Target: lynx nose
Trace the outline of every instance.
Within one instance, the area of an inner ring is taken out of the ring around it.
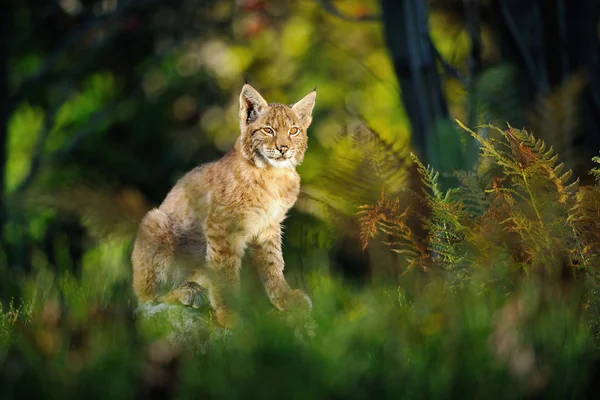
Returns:
[[[288,151],[289,147],[286,145],[280,145],[278,149],[282,155],[286,153]]]

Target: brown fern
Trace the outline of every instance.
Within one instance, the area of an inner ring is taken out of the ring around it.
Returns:
[[[408,262],[406,273],[415,267],[418,267],[427,271],[430,255],[425,241],[413,232],[408,223],[408,219],[416,217],[408,207],[402,212],[399,197],[392,200],[386,199],[384,190],[382,188],[380,200],[372,205],[364,205],[359,207],[360,211],[356,214],[361,215],[360,220],[360,234],[363,252],[368,246],[369,240],[374,238],[381,232],[389,237],[381,242],[389,247],[392,251],[399,254],[403,254]]]

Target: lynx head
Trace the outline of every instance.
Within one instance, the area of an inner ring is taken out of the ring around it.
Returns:
[[[312,120],[312,111],[315,103],[316,91],[311,92],[298,102],[290,106],[274,103],[268,104],[258,92],[251,86],[247,84],[243,87],[240,97],[240,113],[239,111],[241,133],[239,142],[242,154],[260,168],[272,167],[293,168],[302,162],[307,145],[307,130]]]

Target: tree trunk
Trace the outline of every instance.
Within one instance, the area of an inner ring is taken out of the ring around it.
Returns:
[[[434,53],[430,43],[425,2],[421,0],[381,0],[386,41],[392,58],[396,74],[400,85],[402,99],[410,120],[413,144],[424,162],[428,162],[431,156],[431,150],[428,144],[427,135],[433,133],[436,120],[448,119],[448,111],[446,101],[441,89],[441,81],[436,68]]]
[[[437,171],[441,172],[440,183],[447,187],[455,181],[442,175],[461,169],[469,169],[473,160],[477,158],[472,154],[467,154],[472,146],[463,147],[461,135],[450,121],[448,107],[442,85],[442,80],[437,67],[436,52],[429,34],[426,4],[426,0],[381,0],[385,36],[400,87],[401,97],[410,122],[413,147],[423,163],[432,165]]]

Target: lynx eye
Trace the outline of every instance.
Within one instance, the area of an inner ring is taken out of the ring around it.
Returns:
[[[263,132],[271,136],[274,136],[274,132],[273,129],[272,129],[268,127],[264,127],[263,129],[262,127]]]
[[[294,127],[289,130],[290,137],[291,136],[295,136],[299,133],[299,129],[295,127]]]

